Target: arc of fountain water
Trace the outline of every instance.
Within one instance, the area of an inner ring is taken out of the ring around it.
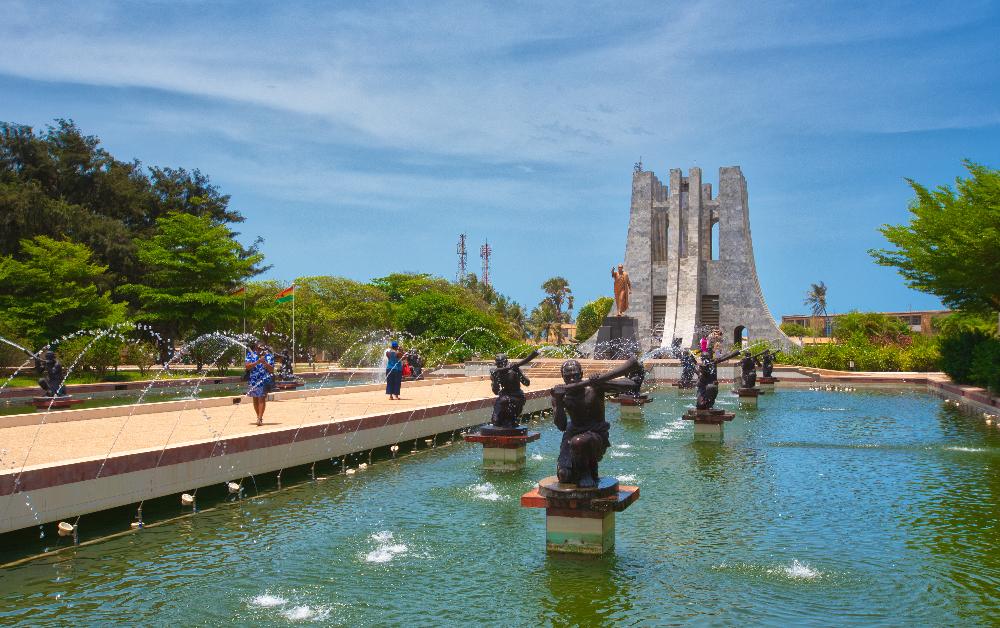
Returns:
[[[189,343],[180,351],[175,353],[143,390],[115,435],[95,476],[95,480],[100,478],[114,448],[144,397],[155,384],[163,373],[168,371],[168,364],[180,359],[189,352],[191,347],[204,340],[217,338],[229,341],[230,345],[223,348],[216,356],[212,363],[217,362],[221,355],[234,344],[245,347],[242,343],[216,332],[198,337]],[[162,460],[165,450],[187,406],[188,399],[185,399],[184,405],[180,411],[173,427],[166,440],[158,458],[154,471],[159,465]],[[199,388],[207,375],[207,369],[195,382],[192,388],[195,392]],[[145,499],[141,499],[138,508],[138,525],[142,528],[142,519],[141,512]],[[210,426],[214,436],[218,439],[219,434]],[[78,525],[80,517],[78,514],[74,525]],[[193,391],[191,400],[195,400]]]

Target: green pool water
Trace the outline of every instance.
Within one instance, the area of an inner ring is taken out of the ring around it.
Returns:
[[[641,486],[641,499],[618,518],[616,552],[598,558],[545,554],[543,511],[519,508],[519,496],[553,469],[560,434],[550,425],[539,424],[543,439],[529,446],[527,470],[507,475],[480,471],[480,446],[460,443],[377,464],[354,476],[338,475],[221,507],[217,510],[0,572],[0,624],[47,625],[292,625],[658,625],[978,625],[995,623],[1000,604],[1000,553],[997,542],[1000,486],[1000,431],[928,395],[912,391],[850,392],[784,390],[761,398],[758,410],[739,411],[722,444],[693,443],[691,426],[678,418],[692,399],[664,391],[646,408],[643,422],[620,422],[615,406],[609,406],[613,446],[601,465],[602,472]]]

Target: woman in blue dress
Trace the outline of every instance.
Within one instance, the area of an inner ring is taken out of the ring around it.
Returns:
[[[248,390],[247,395],[252,398],[258,426],[263,425],[263,418],[268,394],[273,388],[274,356],[259,343],[253,343],[246,352],[245,367],[248,374]]]
[[[400,399],[401,386],[403,370],[403,355],[399,348],[398,341],[392,341],[390,348],[384,353],[387,359],[386,370],[386,393],[391,401]]]

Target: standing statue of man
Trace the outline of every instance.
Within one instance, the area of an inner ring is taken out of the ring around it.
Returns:
[[[523,373],[520,367],[539,353],[536,350],[528,359],[510,365],[507,354],[498,354],[495,358],[495,366],[490,373],[492,389],[493,393],[499,395],[495,401],[491,421],[492,425],[499,428],[513,429],[518,427],[518,420],[526,401],[521,385],[530,386],[530,381]]]
[[[611,271],[612,277],[614,281],[614,291],[617,314],[617,316],[621,316],[627,311],[628,307],[629,295],[632,288],[628,274],[624,269],[623,264],[619,264],[617,270],[613,267]]]

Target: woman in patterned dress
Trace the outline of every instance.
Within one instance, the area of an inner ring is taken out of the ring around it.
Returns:
[[[248,373],[248,390],[247,395],[252,398],[258,426],[262,425],[268,394],[271,390],[272,384],[272,375],[274,371],[274,356],[259,343],[254,342],[248,349],[246,353],[245,368]]]

